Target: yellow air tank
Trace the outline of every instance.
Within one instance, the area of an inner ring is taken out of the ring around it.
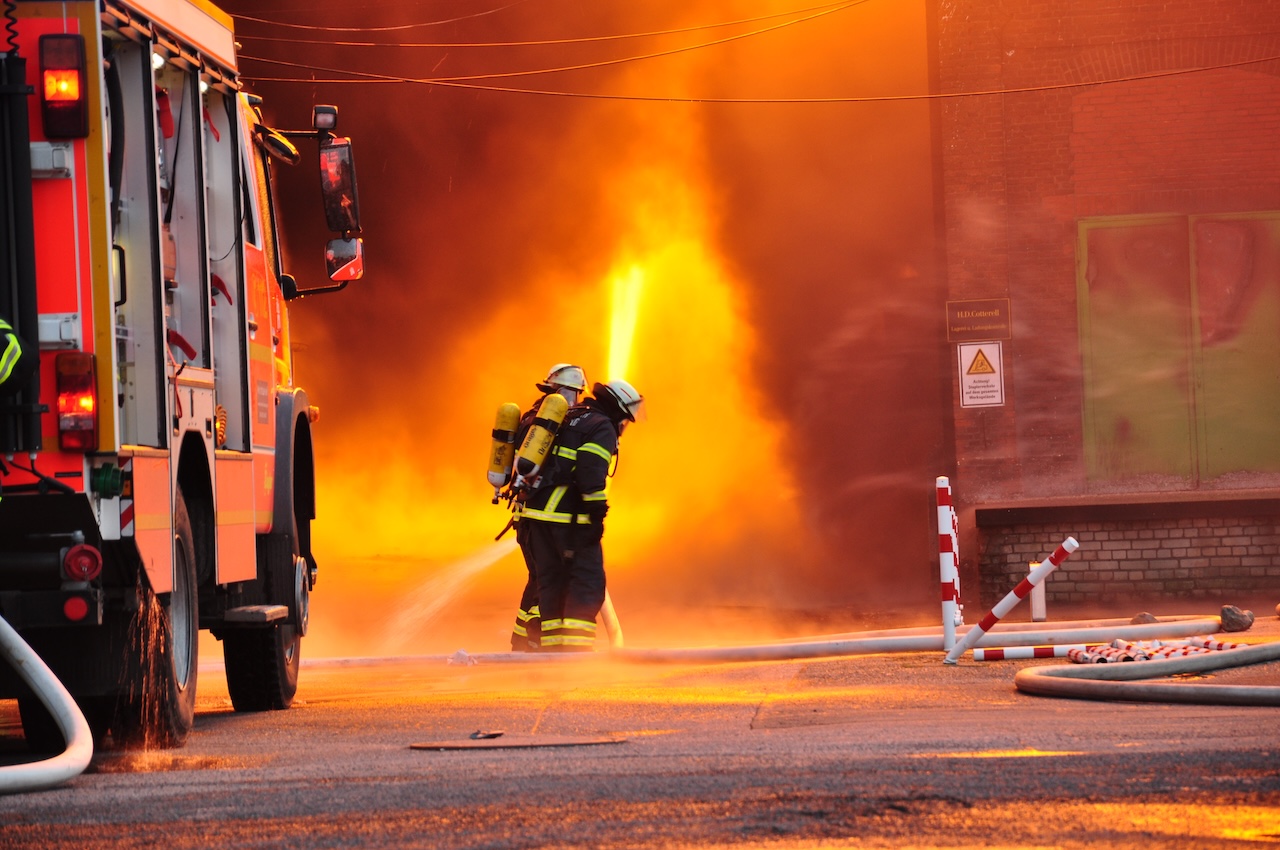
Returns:
[[[543,465],[549,453],[560,425],[563,421],[568,409],[568,401],[556,392],[545,397],[538,410],[537,415],[517,455],[514,471],[522,478],[527,479],[535,475]]]
[[[498,408],[492,433],[488,475],[488,481],[495,489],[495,504],[497,501],[497,491],[510,481],[515,452],[516,430],[518,426],[521,412],[517,403],[509,402],[503,404]]]

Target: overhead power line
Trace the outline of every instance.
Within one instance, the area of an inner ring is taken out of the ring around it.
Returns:
[[[789,11],[735,20],[653,31],[582,37],[498,42],[390,42],[368,41],[335,41],[331,39],[307,39],[237,33],[237,39],[244,41],[258,41],[293,44],[319,44],[339,46],[387,48],[496,48],[585,44],[675,35],[756,23],[763,21],[841,7],[846,4],[836,2]],[[372,28],[357,30],[345,28],[326,28],[336,31],[352,31],[369,32],[382,31],[388,28]],[[409,26],[424,26],[428,24],[414,24]]]
[[[649,53],[568,66],[517,71],[443,77],[417,78],[391,77],[387,75],[323,68],[265,57],[242,54],[241,58],[279,65],[325,71],[331,73],[348,73],[373,79],[439,84],[491,79],[530,76],[598,68],[669,56],[720,45],[757,36],[830,15],[870,1],[866,0],[849,0],[829,7],[818,7],[819,11],[766,27],[710,41]]]
[[[359,78],[269,77],[242,75],[243,79],[261,82],[320,84],[419,84],[504,93],[573,98],[649,102],[735,104],[822,104],[887,102],[950,99],[1052,91],[1132,82],[1235,68],[1280,60],[1280,54],[1255,59],[1094,80],[997,89],[875,96],[791,97],[705,97],[613,94],[521,88],[469,82],[465,78],[420,79],[320,67],[274,60],[258,60],[315,71],[353,74]]]
[[[510,9],[527,1],[525,0],[514,0],[516,1],[496,8],[445,19],[382,27],[340,27],[290,23],[240,14],[231,15],[234,20],[247,21],[285,28],[313,31],[328,32],[389,32],[443,25],[492,15]]]

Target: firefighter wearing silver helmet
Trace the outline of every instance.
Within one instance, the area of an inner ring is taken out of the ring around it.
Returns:
[[[513,504],[516,538],[524,557],[527,569],[527,581],[522,595],[511,638],[512,651],[538,650],[540,644],[540,620],[539,593],[534,561],[529,549],[527,523],[520,522],[527,490],[516,497],[517,501]],[[543,399],[548,395],[559,392],[571,406],[575,405],[587,387],[584,369],[574,364],[560,363],[549,368],[546,379],[536,384],[536,388],[543,393],[521,417],[516,433],[516,446],[521,445],[536,416]]]
[[[588,651],[593,648],[596,632],[596,617],[605,599],[606,582],[602,546],[604,520],[608,510],[606,487],[618,450],[618,437],[627,424],[643,417],[643,398],[628,381],[617,379],[592,385],[592,396],[568,412],[539,487],[530,495],[523,513],[529,549],[533,556],[537,576],[541,617],[541,649],[553,651]]]
[[[546,379],[535,386],[546,395],[557,391],[565,396],[571,406],[576,404],[582,393],[586,391],[587,387],[584,370],[576,365],[563,363],[554,365],[549,371]]]

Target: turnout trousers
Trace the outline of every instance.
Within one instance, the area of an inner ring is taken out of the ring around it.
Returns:
[[[515,528],[516,538],[525,561],[527,572],[527,581],[522,593],[511,639],[512,651],[527,651],[536,650],[540,647],[541,623],[538,584],[533,556],[529,542],[528,527],[531,523],[527,520],[517,520]]]
[[[604,601],[606,585],[602,547],[599,541],[588,542],[586,528],[577,526],[526,519],[528,540],[536,571],[541,619],[541,649],[552,651],[589,651],[593,649],[596,631],[596,617]]]

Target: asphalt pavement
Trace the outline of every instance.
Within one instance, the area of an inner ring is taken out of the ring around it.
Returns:
[[[516,663],[449,664],[437,658],[319,660],[304,665],[297,704],[287,712],[235,714],[216,663],[202,665],[196,728],[186,748],[169,751],[97,753],[88,771],[60,789],[0,797],[0,848],[263,847],[583,848],[920,846],[1247,847],[1280,842],[1280,708],[1153,704],[1046,698],[1021,694],[1012,684],[1017,670],[1063,660],[941,663],[940,652],[904,652],[860,656],[711,664],[621,662],[607,654]],[[1207,682],[1280,686],[1280,661],[1178,678],[1188,687]],[[28,760],[13,704],[0,702],[0,764]],[[1259,609],[1254,627],[1233,637],[1250,643],[1280,639],[1280,618]]]

